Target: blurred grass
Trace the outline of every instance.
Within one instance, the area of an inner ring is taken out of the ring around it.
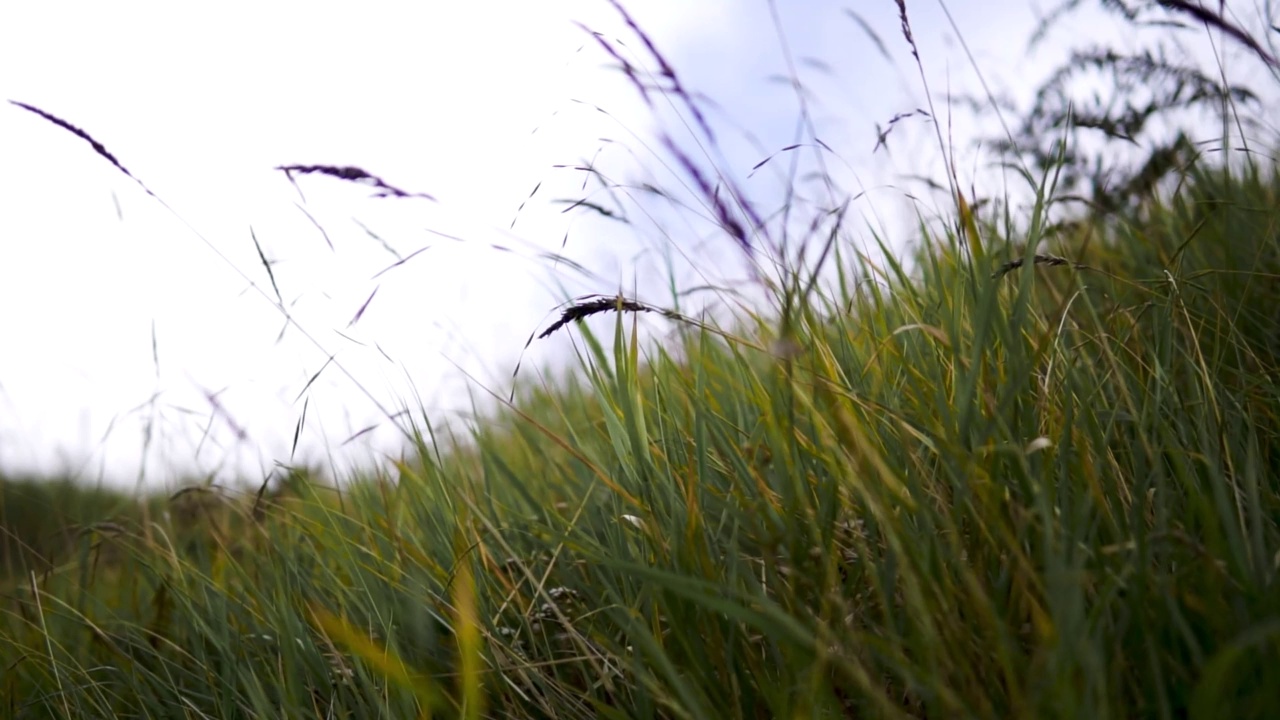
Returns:
[[[577,373],[559,384],[531,389],[459,445],[425,432],[396,475],[360,477],[338,491],[299,479],[286,493],[198,502],[178,524],[160,514],[209,490],[155,501],[153,509],[75,536],[56,562],[7,568],[0,631],[6,717],[43,717],[1265,717],[1280,712],[1280,526],[1277,356],[1280,319],[1280,177],[1275,168],[1228,169],[1194,168],[1180,193],[1125,216],[1078,225],[1061,241],[1083,268],[1023,265],[994,280],[991,271],[1040,245],[1034,233],[1011,243],[978,218],[966,235],[927,237],[915,273],[840,253],[845,276],[793,306],[791,351],[778,357],[689,326],[672,347],[640,347],[632,316],[617,314],[611,337],[578,327],[585,347]],[[83,523],[109,506],[99,493],[57,485],[33,492],[5,483],[5,528],[48,508],[86,507],[58,521]],[[777,318],[745,318],[738,335],[765,334]],[[971,262],[972,232],[981,235],[986,264]]]

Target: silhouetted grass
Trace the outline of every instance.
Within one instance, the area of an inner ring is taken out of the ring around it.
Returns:
[[[339,179],[347,182],[371,185],[379,190],[374,197],[417,197],[432,200],[436,199],[429,194],[409,192],[389,184],[380,178],[358,167],[350,166],[310,165],[284,165],[276,168],[286,174],[290,180],[296,184],[293,174],[319,174]]]
[[[105,159],[124,174],[139,184],[147,193],[152,194],[141,181],[124,167],[118,159],[100,142],[95,139],[82,129],[50,113],[29,104],[13,100],[8,101],[14,105],[28,111],[73,134],[89,143],[96,154]]]

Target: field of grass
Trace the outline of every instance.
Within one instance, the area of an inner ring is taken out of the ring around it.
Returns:
[[[552,337],[579,341],[579,363],[558,383],[529,388],[461,441],[420,428],[414,450],[392,475],[370,473],[331,489],[298,472],[278,489],[239,493],[201,489],[72,515],[62,539],[37,548],[6,539],[0,594],[0,714],[6,717],[629,718],[1209,718],[1280,717],[1280,167],[1268,160],[1215,165],[1209,155],[1183,170],[1177,187],[1130,207],[1062,225],[1052,175],[1026,178],[1039,199],[1024,218],[974,213],[961,196],[952,220],[921,224],[920,250],[905,264],[857,253],[834,212],[811,238],[828,272],[780,272],[773,287],[776,306],[719,329],[667,312],[675,333],[666,346],[641,342],[635,316],[651,307],[626,298],[581,302]],[[6,483],[5,526],[62,495]],[[612,331],[597,334],[577,319],[610,313]]]

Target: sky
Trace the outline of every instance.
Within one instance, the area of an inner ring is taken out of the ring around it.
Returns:
[[[542,383],[574,355],[569,333],[525,344],[557,317],[560,302],[585,294],[626,292],[669,307],[669,273],[683,286],[745,283],[743,254],[703,223],[636,204],[630,225],[566,209],[565,198],[608,199],[575,168],[589,161],[615,183],[677,185],[684,179],[653,152],[661,128],[688,142],[688,113],[646,106],[584,27],[621,42],[635,63],[651,67],[642,45],[605,0],[339,3],[230,1],[204,7],[132,0],[111,2],[6,3],[0,11],[0,96],[40,108],[89,132],[155,195],[150,195],[71,134],[10,103],[0,111],[0,474],[71,475],[86,482],[167,487],[193,476],[262,478],[280,463],[321,463],[339,474],[397,456],[404,438],[389,417],[405,410],[436,423],[508,394],[517,362],[522,383]],[[849,194],[867,192],[853,207],[863,229],[902,238],[910,224],[900,176],[939,170],[930,128],[905,122],[888,151],[873,152],[876,124],[926,103],[891,1],[856,4],[891,56],[890,62],[837,2],[779,0],[773,5],[786,39],[785,53],[769,3],[744,0],[649,0],[624,4],[689,86],[719,104],[710,117],[724,164],[767,207],[781,198],[783,162],[751,174],[753,165],[796,140],[797,95],[778,79],[790,53],[813,96],[816,133],[837,152],[831,168]],[[1028,58],[1025,44],[1038,12],[1030,3],[954,0],[946,5],[990,85],[1023,96],[1057,59],[1052,47]],[[932,90],[980,88],[940,2],[907,3]],[[316,175],[285,177],[278,165],[352,165],[428,198],[373,198],[373,189]],[[298,325],[286,328],[275,292]],[[1088,14],[1065,25],[1067,33],[1087,27]]]

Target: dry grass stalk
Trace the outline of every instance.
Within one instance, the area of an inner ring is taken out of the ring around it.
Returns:
[[[1086,264],[1074,262],[1058,256],[1043,254],[1035,254],[1033,261],[1034,265],[1062,266],[1070,266],[1074,269],[1091,269]],[[992,274],[991,279],[998,279],[1012,271],[1024,265],[1024,260],[1020,258],[1003,264]]]
[[[598,296],[572,304],[563,311],[560,318],[538,336],[538,339],[544,339],[550,336],[571,322],[578,322],[592,316],[610,311],[621,312],[656,312],[667,318],[683,322],[693,322],[677,312],[652,306],[645,303],[620,296]]]
[[[435,201],[434,197],[428,194],[409,192],[389,184],[380,178],[358,167],[352,166],[308,165],[286,165],[275,168],[284,172],[291,182],[295,182],[292,173],[307,174],[318,174],[325,175],[349,182],[373,185],[380,190],[374,197],[417,197]]]
[[[745,193],[731,179],[719,177],[714,185],[686,152],[681,149],[669,135],[663,132],[662,141],[666,148],[675,158],[708,203],[718,223],[739,245],[749,257],[755,255],[751,235],[765,230],[765,223],[746,198]],[[712,148],[717,146],[716,137],[693,94],[685,86],[671,64],[659,50],[651,38],[617,0],[610,0],[610,4],[616,9],[629,29],[637,36],[658,67],[658,73],[669,87],[657,86],[657,91],[669,93],[681,102],[693,118],[698,129]],[[653,106],[650,92],[656,88],[644,82],[640,76],[651,74],[627,60],[603,35],[579,24],[620,65],[623,72],[649,107]],[[745,227],[738,214],[742,215],[751,227]],[[720,196],[722,190],[729,195],[729,202]],[[729,204],[737,207],[736,214]]]
[[[1198,4],[1194,5],[1183,0],[1158,0],[1158,4],[1167,9],[1174,10],[1187,14],[1203,24],[1217,28],[1258,54],[1261,59],[1272,67],[1280,66],[1275,57],[1268,52],[1252,37],[1240,27],[1231,23],[1221,14],[1216,13]]]
[[[104,158],[124,174],[139,184],[146,192],[154,197],[154,193],[139,179],[126,169],[118,159],[102,144],[82,129],[54,115],[32,105],[10,99],[10,103],[39,116],[53,124],[64,129],[89,143],[96,154]]]
[[[879,150],[882,146],[888,151],[887,140],[888,136],[893,130],[897,123],[914,116],[920,116],[930,120],[932,117],[927,111],[917,108],[917,110],[895,114],[887,123],[883,128],[879,123],[876,124],[877,132],[877,142],[872,152],[873,154]]]

